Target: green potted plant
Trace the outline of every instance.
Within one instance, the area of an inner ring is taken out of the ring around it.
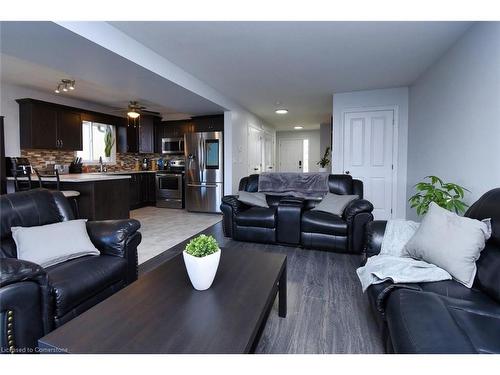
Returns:
[[[217,271],[221,255],[221,251],[217,242],[214,237],[205,235],[202,234],[190,241],[187,245],[183,253],[183,257],[190,280],[194,288],[201,291],[209,288],[212,284]]]
[[[446,183],[441,179],[435,176],[426,176],[423,180],[430,180],[417,183],[415,186],[417,193],[408,199],[411,207],[416,209],[417,215],[424,215],[428,210],[430,202],[433,202],[446,209],[454,212],[458,214],[465,212],[467,205],[463,200],[466,189],[463,187],[453,183]]]
[[[112,149],[115,142],[113,135],[112,128],[108,125],[105,130],[104,138],[105,148],[104,152],[106,158],[110,158]]]
[[[328,146],[325,151],[325,152],[323,156],[318,163],[316,164],[320,166],[319,171],[320,172],[327,172],[327,168],[326,168],[330,163],[330,158],[331,148]]]

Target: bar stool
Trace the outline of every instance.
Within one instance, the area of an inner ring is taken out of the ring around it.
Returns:
[[[14,184],[15,192],[30,190],[32,189],[32,183],[31,174],[24,174],[24,171],[15,171],[14,174]]]
[[[67,199],[73,203],[73,208],[75,216],[78,220],[79,216],[78,200],[77,200],[80,195],[80,192],[73,190],[60,190],[60,180],[59,173],[57,169],[40,171],[35,168],[35,172],[38,178],[40,188],[54,189],[60,191]]]

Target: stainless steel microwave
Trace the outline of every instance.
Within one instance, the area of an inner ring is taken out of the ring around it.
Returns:
[[[176,137],[174,138],[162,138],[162,154],[167,154],[171,155],[178,154],[184,154],[184,138],[182,137]]]

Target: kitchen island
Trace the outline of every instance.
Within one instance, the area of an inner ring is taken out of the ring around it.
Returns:
[[[102,173],[84,173],[80,174],[70,174],[60,175],[60,190],[74,190],[80,192],[80,196],[77,198],[80,218],[92,220],[124,219],[129,218],[129,183],[130,175],[125,175]],[[9,193],[15,190],[13,177],[8,177],[7,188]],[[32,188],[38,187],[39,182],[36,176],[32,176]],[[52,180],[47,177],[47,181]],[[20,178],[25,180],[28,178]]]

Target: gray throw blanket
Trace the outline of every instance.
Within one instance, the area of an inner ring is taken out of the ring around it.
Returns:
[[[263,173],[259,175],[258,191],[260,192],[277,195],[291,195],[306,198],[321,198],[329,191],[328,186],[328,173]]]

